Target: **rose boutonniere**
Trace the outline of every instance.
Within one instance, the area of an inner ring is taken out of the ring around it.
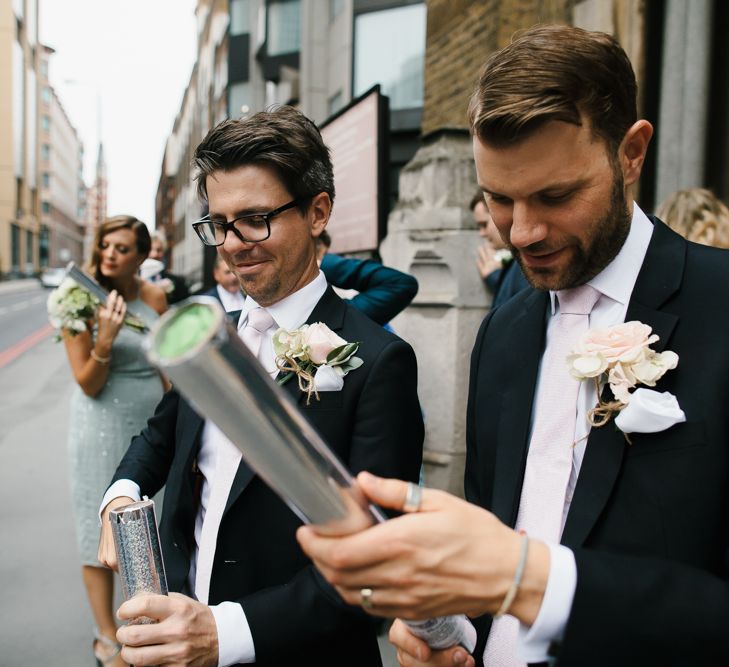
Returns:
[[[362,360],[355,356],[360,344],[359,342],[349,343],[330,330],[324,323],[319,322],[291,331],[280,328],[273,334],[273,345],[277,367],[284,375],[277,381],[282,385],[296,375],[300,390],[307,393],[307,406],[313,393],[319,400],[317,376],[326,377],[328,382],[338,382],[339,390],[343,384],[343,377],[363,364]]]
[[[643,388],[635,389],[640,384],[653,388],[659,379],[669,370],[676,368],[679,360],[678,355],[673,351],[656,352],[649,347],[658,340],[658,336],[652,333],[651,327],[638,321],[632,321],[604,329],[587,331],[580,339],[566,361],[572,376],[579,380],[594,379],[598,393],[598,405],[588,412],[588,422],[597,428],[604,425],[617,414],[616,425],[626,434],[633,432],[655,432],[664,430],[677,423],[685,421],[685,415],[678,405],[676,398],[668,392],[661,393]],[[600,383],[606,380],[616,400],[604,402],[600,395]]]

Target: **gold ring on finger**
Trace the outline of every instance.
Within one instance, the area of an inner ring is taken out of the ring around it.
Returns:
[[[363,609],[367,610],[371,610],[373,607],[373,603],[372,599],[373,595],[373,589],[369,588],[360,588],[360,602]]]

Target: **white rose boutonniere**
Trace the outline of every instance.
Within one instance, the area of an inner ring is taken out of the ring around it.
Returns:
[[[360,342],[349,343],[330,330],[325,324],[319,322],[291,331],[280,328],[274,333],[273,342],[277,368],[284,374],[279,380],[280,385],[288,381],[295,375],[298,379],[300,389],[307,393],[307,406],[313,393],[318,398],[316,377],[320,372],[331,383],[331,377],[342,378],[351,371],[362,365],[363,361],[354,355],[359,348]]]
[[[594,378],[598,391],[598,405],[588,412],[588,420],[592,426],[601,427],[620,412],[616,424],[624,433],[661,431],[686,419],[674,396],[667,392],[661,393],[642,388],[632,391],[640,384],[653,388],[659,379],[668,371],[676,368],[679,360],[678,355],[673,351],[656,352],[649,347],[659,339],[649,326],[637,321],[632,321],[604,329],[587,331],[581,338],[567,359],[567,366],[572,376],[579,380]],[[604,403],[600,396],[600,382],[606,378],[616,400]]]

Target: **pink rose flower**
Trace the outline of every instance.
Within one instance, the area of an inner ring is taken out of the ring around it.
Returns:
[[[306,327],[302,332],[304,345],[308,352],[308,356],[313,363],[317,365],[326,363],[327,357],[330,352],[335,349],[348,343],[329,329],[325,324],[319,322]]]
[[[610,364],[616,362],[631,364],[639,360],[649,346],[660,338],[656,334],[651,335],[651,327],[637,321],[632,321],[605,329],[588,330],[579,341],[573,352],[580,357],[600,356]]]

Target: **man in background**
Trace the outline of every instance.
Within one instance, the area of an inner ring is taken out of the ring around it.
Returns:
[[[331,245],[331,237],[325,229],[317,241],[317,256],[320,267],[328,282],[343,299],[379,324],[389,327],[389,321],[407,307],[416,295],[418,290],[418,282],[413,276],[384,265],[376,261],[345,257],[328,252]]]
[[[166,291],[168,304],[172,305],[189,297],[189,290],[185,279],[181,276],[168,272],[165,265],[161,271],[156,274],[149,277],[149,281],[156,284],[159,283]],[[149,259],[157,260],[166,265],[167,240],[165,234],[160,230],[156,230],[152,235],[152,243],[149,255]]]
[[[242,310],[245,300],[245,296],[242,292],[239,280],[236,275],[218,254],[215,261],[213,271],[213,277],[216,283],[214,287],[200,294],[200,296],[210,296],[216,298],[227,312],[238,311]]]
[[[492,294],[491,309],[496,308],[508,300],[518,292],[529,287],[529,283],[524,276],[523,272],[504,242],[494,224],[484,199],[483,192],[475,193],[470,203],[470,208],[479,231],[479,236],[484,239],[478,250],[476,262],[479,273],[486,287]]]

